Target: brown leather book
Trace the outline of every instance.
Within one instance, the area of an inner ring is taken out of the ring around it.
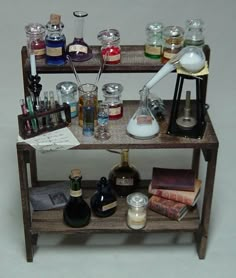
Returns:
[[[194,191],[195,179],[195,174],[193,170],[189,169],[175,169],[165,168],[153,167],[152,182],[151,180],[152,186],[152,188],[173,189],[173,190]]]
[[[160,196],[155,196],[153,195],[149,200],[148,204],[148,208],[162,215],[166,216],[171,219],[179,221],[186,215],[189,210],[190,207],[185,204],[159,197]]]
[[[148,190],[149,193],[166,199],[174,200],[174,201],[186,204],[190,206],[194,206],[198,200],[200,195],[200,190],[202,182],[198,179],[196,179],[195,182],[195,189],[194,191],[190,191],[176,190],[170,189],[152,188],[152,184],[150,183]]]

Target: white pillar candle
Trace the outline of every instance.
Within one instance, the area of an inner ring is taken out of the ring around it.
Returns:
[[[34,54],[30,54],[30,61],[31,71],[31,75],[34,76],[36,75],[36,66],[35,55]]]

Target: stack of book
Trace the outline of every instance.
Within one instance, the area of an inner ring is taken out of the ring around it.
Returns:
[[[201,180],[195,178],[195,174],[193,170],[187,169],[176,169],[160,168],[154,167],[153,169],[152,180],[149,186],[148,191],[151,195],[148,205],[149,209],[166,216],[172,219],[180,221],[187,213],[190,210],[194,207],[200,195],[200,189],[202,184]]]

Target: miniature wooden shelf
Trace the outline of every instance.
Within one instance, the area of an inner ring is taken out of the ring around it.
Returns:
[[[216,166],[218,146],[218,140],[208,114],[206,116],[206,127],[204,135],[202,139],[196,139],[172,136],[167,134],[169,115],[172,101],[165,101],[167,109],[167,115],[164,121],[160,122],[160,133],[155,138],[148,140],[138,140],[131,137],[126,134],[126,128],[128,121],[137,108],[138,101],[124,101],[124,116],[121,120],[110,121],[110,126],[111,138],[104,142],[100,142],[93,138],[87,138],[82,135],[82,129],[78,126],[77,119],[73,119],[70,128],[81,144],[73,148],[74,151],[86,150],[111,149],[120,149],[124,148],[135,149],[151,149],[158,154],[158,149],[193,149],[192,162],[192,169],[198,174],[201,153],[203,154],[206,164],[206,171],[205,184],[202,191],[203,197],[203,202],[200,216],[196,208],[186,215],[180,222],[172,220],[153,212],[149,211],[147,225],[143,230],[135,231],[129,229],[126,224],[126,208],[125,199],[119,199],[117,212],[113,216],[103,219],[92,217],[90,224],[86,227],[79,229],[71,228],[64,225],[62,218],[62,210],[35,212],[31,213],[29,199],[30,182],[33,187],[42,185],[42,181],[39,181],[37,175],[36,150],[26,143],[17,143],[17,149],[20,185],[26,248],[26,253],[27,261],[33,261],[34,246],[37,244],[37,238],[39,233],[92,233],[96,232],[101,233],[142,233],[166,231],[190,231],[194,233],[196,240],[198,255],[200,259],[204,259],[206,254],[209,224]],[[120,66],[118,66],[119,70],[114,66],[112,72],[118,72],[125,71],[130,72],[155,71],[157,70],[152,61],[147,62],[147,66],[143,65],[145,57],[138,57],[141,53],[141,48],[129,46],[127,49],[127,57],[134,55],[133,62],[135,61],[134,67],[130,64],[126,65],[125,55]],[[37,70],[43,73],[61,73],[72,72],[67,65],[59,68],[51,67],[43,64],[37,65]],[[29,70],[29,66],[25,47],[22,47],[22,60],[24,85],[27,89],[27,74]],[[86,198],[89,198],[94,191],[95,181],[83,181],[86,186],[83,191]],[[80,67],[80,70],[84,72],[92,72],[98,65],[95,57],[93,60],[84,65],[84,68]],[[140,189],[146,192],[149,181],[142,181]],[[26,89],[24,94],[27,95]]]

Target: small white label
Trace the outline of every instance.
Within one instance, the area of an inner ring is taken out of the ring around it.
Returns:
[[[80,53],[78,52],[86,53],[88,52],[88,48],[85,46],[77,44],[73,45],[70,45],[69,48],[69,52],[73,52]]]
[[[62,54],[62,47],[56,47],[50,48],[52,47],[46,47],[46,54],[49,56],[55,57],[63,55]]]
[[[132,178],[116,178],[116,185],[125,186],[133,186],[134,184],[134,179]]]
[[[106,205],[102,206],[102,211],[106,211],[113,208],[117,206],[117,201],[115,201],[111,203]]]

